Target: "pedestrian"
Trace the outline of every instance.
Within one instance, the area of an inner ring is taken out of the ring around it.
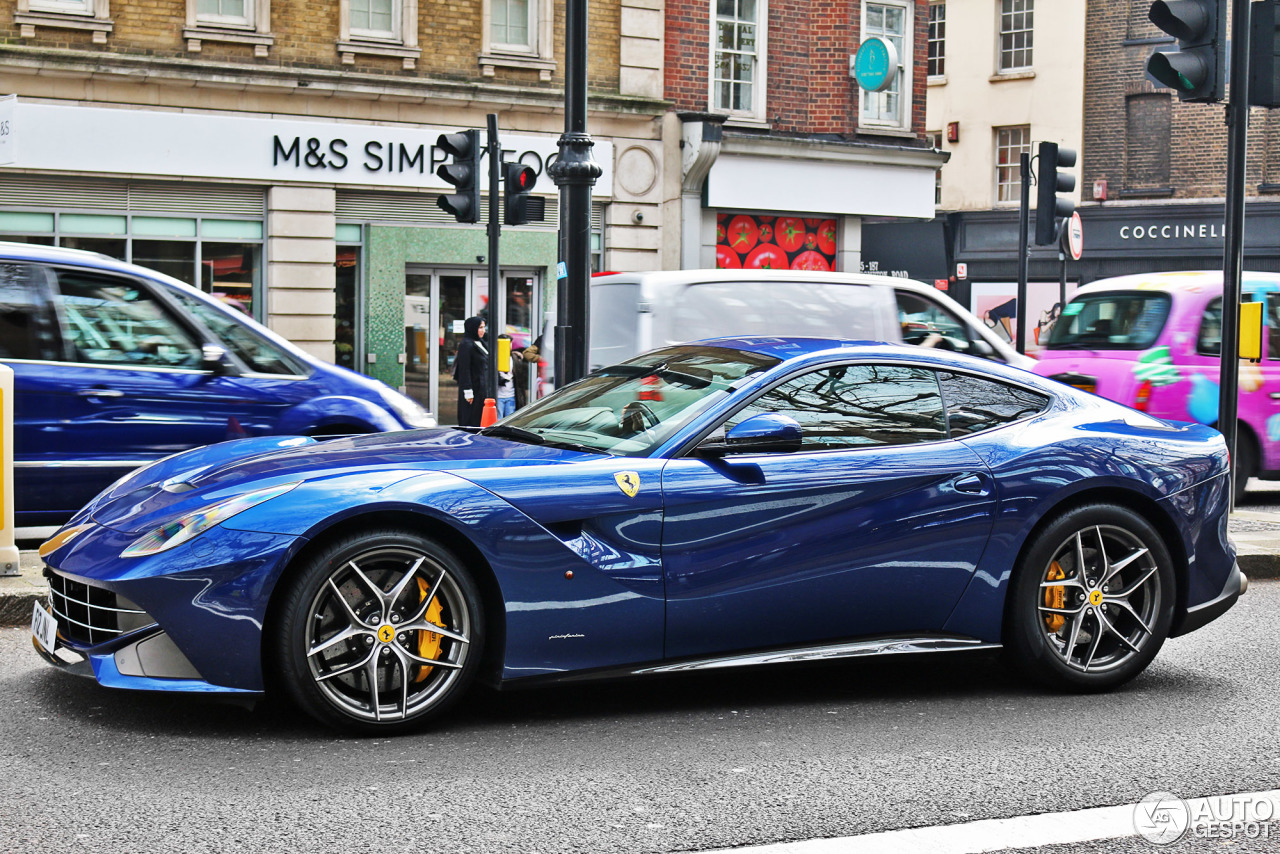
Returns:
[[[474,315],[464,321],[464,336],[455,355],[454,376],[458,385],[458,425],[477,427],[481,424],[489,355],[484,343],[486,324],[483,318]]]
[[[513,350],[511,354],[512,370],[502,371],[500,361],[497,376],[498,385],[496,403],[498,419],[502,419],[514,413],[517,408],[517,393],[513,377],[515,362],[521,359],[521,355]],[[510,335],[503,333],[498,336],[499,340],[512,340]]]
[[[513,374],[517,409],[521,408],[526,405],[529,392],[530,374],[530,365],[536,376],[537,370],[536,366],[540,360],[539,347],[535,342],[525,349],[520,355],[519,361],[513,361]]]

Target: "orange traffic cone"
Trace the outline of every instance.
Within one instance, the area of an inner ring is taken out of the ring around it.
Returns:
[[[496,400],[492,398],[486,398],[484,403],[480,425],[482,427],[486,427],[494,424],[498,420],[496,404]]]

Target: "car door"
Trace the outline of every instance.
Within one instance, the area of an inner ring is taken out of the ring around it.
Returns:
[[[32,263],[7,261],[0,265],[0,360],[14,371],[14,488],[18,501],[14,521],[20,526],[39,523],[28,518],[32,511],[47,510],[57,505],[58,482],[64,480],[73,482],[77,475],[63,466],[68,450],[63,442],[62,427],[66,415],[61,345],[49,290],[47,268]]]
[[[66,348],[65,362],[59,366],[64,414],[61,439],[69,464],[82,470],[77,495],[67,495],[64,509],[75,510],[118,476],[141,463],[185,449],[267,431],[283,401],[264,400],[250,379],[233,372],[218,376],[202,368],[202,348],[206,342],[200,328],[178,314],[151,286],[135,278],[80,268],[55,267],[55,301]]]
[[[702,458],[692,454],[669,461],[663,472],[664,519],[662,551],[668,601],[666,656],[671,658],[811,643],[866,635],[938,632],[966,586],[987,543],[997,505],[990,472],[973,451],[949,438],[937,378],[932,370],[902,365],[842,363],[805,371],[770,389],[727,419],[727,428],[765,411],[787,414],[800,422],[805,439],[799,452]]]

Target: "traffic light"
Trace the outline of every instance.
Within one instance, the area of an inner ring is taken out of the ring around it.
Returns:
[[[1040,142],[1038,150],[1039,171],[1038,175],[1035,244],[1040,245],[1050,245],[1058,242],[1057,219],[1070,216],[1074,210],[1074,203],[1068,198],[1060,198],[1057,194],[1061,192],[1072,192],[1075,188],[1076,183],[1074,174],[1059,171],[1076,165],[1076,152],[1052,142]]]
[[[1156,0],[1150,8],[1148,18],[1156,27],[1178,39],[1178,48],[1171,50],[1154,52],[1148,59],[1146,69],[1149,75],[1163,85],[1177,90],[1181,102],[1213,102],[1222,100],[1225,93],[1227,0]]]
[[[504,224],[513,226],[526,224],[532,221],[542,221],[545,216],[545,198],[532,196],[531,192],[536,183],[537,175],[534,169],[524,164],[503,162],[504,190]]]
[[[457,193],[440,195],[437,201],[438,206],[455,217],[459,223],[476,223],[479,219],[481,199],[480,180],[481,174],[480,161],[482,150],[479,130],[471,129],[460,132],[441,134],[435,145],[453,158],[453,162],[440,165],[436,174],[456,188]]]
[[[1280,3],[1275,0],[1263,0],[1253,4],[1251,20],[1249,105],[1271,108],[1280,107]]]

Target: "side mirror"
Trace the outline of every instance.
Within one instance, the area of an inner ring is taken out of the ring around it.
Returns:
[[[216,345],[206,344],[202,347],[201,356],[201,370],[214,375],[221,375],[227,373],[226,349]]]
[[[766,413],[749,418],[736,425],[723,435],[713,435],[697,447],[698,454],[708,456],[722,456],[731,454],[782,453],[794,453],[802,448],[802,428],[794,418],[777,413]]]

